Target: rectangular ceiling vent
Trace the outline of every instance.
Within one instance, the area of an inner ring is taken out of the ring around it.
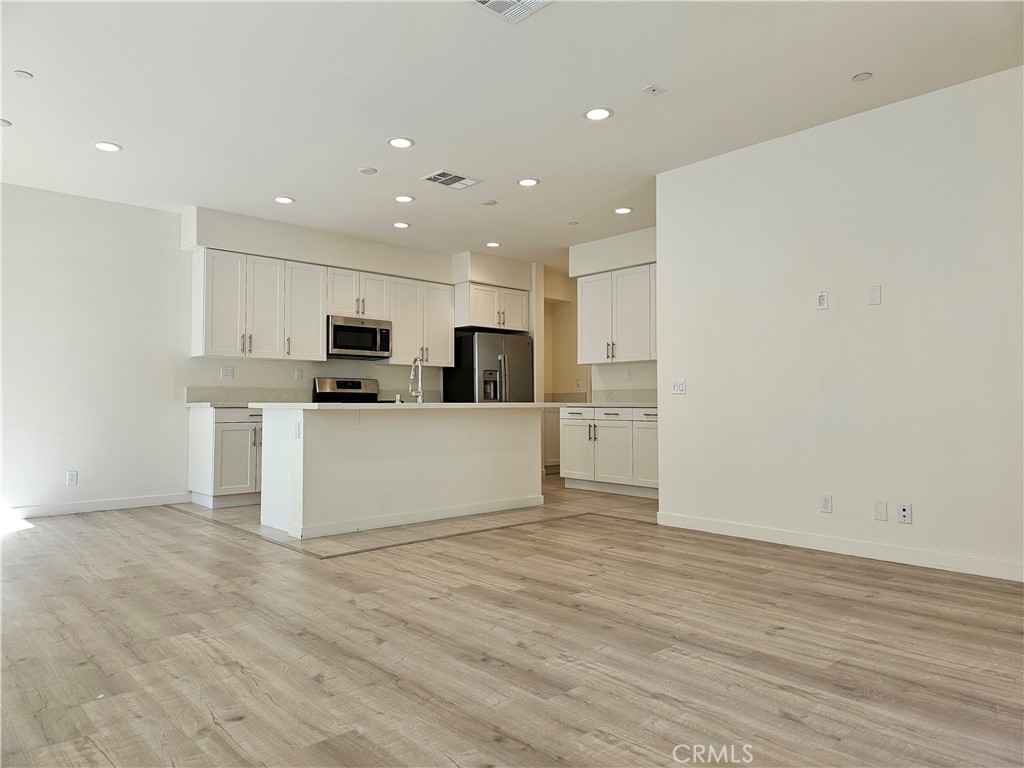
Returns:
[[[548,4],[554,0],[473,0],[476,4],[499,16],[509,23],[515,24]]]
[[[481,180],[453,173],[446,170],[440,170],[421,179],[422,180],[435,183],[454,189],[464,189],[473,185],[480,183]]]

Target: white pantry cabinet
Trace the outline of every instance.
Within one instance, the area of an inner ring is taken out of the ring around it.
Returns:
[[[192,356],[248,357],[260,359],[326,360],[326,267],[211,249],[199,249],[193,255],[193,303]]]
[[[578,363],[583,364],[652,360],[652,289],[651,264],[578,277],[577,281],[578,301]]]
[[[383,320],[391,320],[391,276],[334,268],[328,268],[328,314],[350,317]]]
[[[391,280],[392,330],[392,356],[388,359],[388,363],[411,365],[415,357],[421,357],[425,366],[450,367],[454,365],[454,299],[452,286],[395,277]]]
[[[189,488],[193,502],[209,508],[218,508],[258,503],[261,483],[262,418],[261,411],[245,408],[190,407],[189,456]]]
[[[529,330],[529,291],[468,282],[455,285],[455,327],[469,326],[522,331]]]

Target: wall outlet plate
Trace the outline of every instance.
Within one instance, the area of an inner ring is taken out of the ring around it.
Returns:
[[[77,485],[78,481],[78,470],[68,470],[66,473],[66,486],[73,486]]]
[[[230,366],[221,366],[219,370],[219,375],[221,379],[233,379],[234,373],[234,368]]]
[[[294,371],[294,381],[302,381],[304,377],[304,369],[296,368]]]
[[[871,306],[881,305],[882,301],[881,296],[881,285],[875,285],[873,286],[869,286],[868,291],[868,305]]]
[[[823,494],[820,498],[820,512],[831,514],[833,511],[833,503],[831,494]]]
[[[828,310],[828,291],[820,291],[817,295],[817,310]]]
[[[672,394],[676,395],[677,394],[681,395],[686,393],[686,379],[677,379],[672,381]]]
[[[897,505],[897,516],[896,518],[898,523],[908,524],[912,524],[913,521],[912,516],[912,503],[900,502]]]

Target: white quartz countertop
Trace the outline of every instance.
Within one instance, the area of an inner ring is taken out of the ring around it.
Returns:
[[[607,402],[603,403],[583,402],[553,402],[542,404],[546,407],[571,408],[599,408],[603,409],[612,408],[650,408],[657,409],[658,403],[647,403],[637,402],[619,403]]]
[[[189,402],[185,404],[189,408],[239,408],[250,409],[255,407],[243,402]],[[286,403],[282,403],[282,405],[289,405]]]
[[[425,403],[396,403],[387,401],[371,403],[249,403],[248,408],[268,410],[275,409],[328,410],[434,410],[441,409],[445,410],[488,409],[542,409],[548,406],[544,403],[439,403],[435,402]]]

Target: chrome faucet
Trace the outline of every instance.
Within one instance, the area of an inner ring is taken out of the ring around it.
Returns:
[[[410,373],[409,395],[415,398],[415,402],[419,403],[423,403],[422,367],[423,359],[417,355],[414,359]],[[413,389],[412,381],[416,381],[416,390]]]

